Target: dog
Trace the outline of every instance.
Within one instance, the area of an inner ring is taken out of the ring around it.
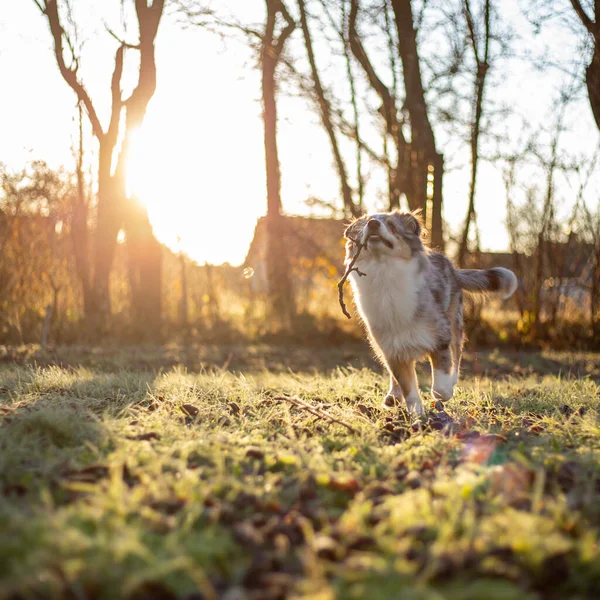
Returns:
[[[432,395],[443,402],[451,398],[458,380],[463,346],[463,291],[475,293],[499,292],[507,299],[517,290],[517,278],[512,271],[499,267],[486,270],[457,269],[448,258],[425,247],[423,242],[424,232],[418,213],[396,211],[365,215],[353,221],[345,230],[346,246],[346,267],[361,247],[358,258],[349,276],[356,306],[367,331],[370,342],[377,356],[388,369],[390,376],[390,388],[384,400],[384,406],[391,407],[404,400],[410,412],[421,416],[423,409],[415,368],[416,361],[428,356],[432,369]]]

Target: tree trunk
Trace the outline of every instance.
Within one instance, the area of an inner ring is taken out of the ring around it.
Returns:
[[[411,0],[391,0],[398,34],[398,48],[403,68],[405,92],[406,92],[405,105],[410,117],[411,135],[411,177],[414,187],[407,196],[410,208],[423,210],[426,217],[426,226],[430,229],[432,244],[443,250],[442,191],[442,182],[443,172],[441,156],[437,153],[433,131],[428,115],[421,75],[415,30],[413,20]],[[427,205],[428,193],[426,188],[433,183],[434,192],[431,198],[432,205],[429,210]],[[433,165],[434,181],[428,181],[429,167]]]
[[[79,79],[77,58],[73,55],[70,65],[66,65],[64,47],[74,48],[61,24],[56,0],[41,0],[36,4],[47,18],[54,43],[54,50],[59,70],[63,78],[76,94],[81,105],[85,107],[95,136],[99,143],[98,190],[97,222],[94,244],[93,279],[89,273],[89,263],[86,269],[84,248],[87,234],[83,234],[82,210],[77,211],[74,241],[78,249],[76,253],[81,277],[84,281],[84,300],[86,295],[85,272],[90,290],[85,312],[94,334],[103,333],[109,327],[111,311],[109,279],[115,253],[118,233],[124,223],[124,216],[135,214],[140,221],[139,226],[128,221],[129,236],[137,245],[133,253],[139,263],[132,269],[140,283],[135,301],[142,309],[134,311],[140,318],[151,319],[155,327],[160,317],[160,252],[151,230],[145,210],[124,210],[127,200],[125,186],[125,160],[131,130],[142,125],[147,106],[156,89],[156,69],[154,43],[164,6],[164,0],[154,0],[150,6],[146,0],[134,0],[139,27],[139,44],[134,46],[122,42],[117,50],[111,84],[112,105],[109,127],[104,131],[93,103],[86,89]],[[137,84],[127,101],[122,98],[121,81],[125,48],[137,49],[140,53],[140,64]],[[113,154],[118,141],[122,112],[126,108],[125,136],[115,175],[110,174]]]
[[[138,82],[129,99],[125,102],[126,110],[125,140],[117,172],[119,190],[125,206],[123,224],[126,234],[133,314],[135,315],[136,327],[142,334],[148,332],[148,323],[152,323],[154,332],[161,330],[162,255],[160,244],[155,238],[146,207],[134,197],[126,197],[126,166],[121,160],[126,160],[130,147],[131,133],[143,125],[148,105],[154,95],[156,88],[156,74],[155,41],[164,6],[164,0],[156,0],[149,6],[146,0],[135,0],[135,7],[139,25],[140,39],[139,47],[140,55],[140,62]]]
[[[83,169],[83,120],[81,102],[78,106],[79,120],[79,143],[76,166],[77,186],[77,194],[73,201],[71,227],[71,234],[73,245],[76,271],[82,287],[84,311],[84,319],[90,318],[93,308],[93,299],[91,287],[89,235],[88,226],[88,201],[86,196]]]
[[[120,212],[122,208],[115,196],[114,183],[110,173],[110,168],[113,146],[101,140],[98,180],[98,194],[97,217],[94,252],[93,287],[93,303],[94,309],[91,322],[93,333],[101,333],[106,331],[109,325],[111,310],[110,289],[109,280],[116,249],[116,243],[121,224]]]
[[[442,210],[443,206],[442,199],[442,190],[444,166],[443,156],[436,153],[432,165],[433,169],[430,171],[433,175],[431,205],[432,216],[431,221],[431,247],[435,249],[443,250],[444,246],[443,231],[443,221]]]
[[[588,91],[588,95],[590,104],[595,121],[598,128],[600,131],[600,39],[595,39],[594,44],[594,49],[591,61],[586,71],[586,84]]]
[[[277,116],[275,71],[285,42],[294,29],[294,25],[282,4],[275,0],[266,0],[267,10],[267,21],[264,35],[261,60],[262,64],[262,90],[267,197],[267,274],[269,289],[269,297],[274,319],[285,328],[289,327],[295,310],[290,269],[290,262],[284,238],[285,234],[281,212],[281,199],[280,194],[281,180],[277,141]],[[288,24],[277,39],[274,34],[276,17],[279,12],[283,12]]]

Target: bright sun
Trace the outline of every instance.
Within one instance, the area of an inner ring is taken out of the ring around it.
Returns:
[[[243,197],[223,197],[231,188],[231,169],[225,160],[204,155],[205,151],[193,140],[183,135],[174,135],[165,122],[152,121],[133,134],[128,165],[127,183],[128,193],[135,195],[147,208],[155,234],[159,240],[174,250],[181,249],[197,262],[242,264],[253,234],[254,223],[264,202],[246,202]],[[242,178],[245,173],[243,168],[238,175]]]

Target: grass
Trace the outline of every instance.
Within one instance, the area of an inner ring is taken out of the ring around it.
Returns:
[[[517,364],[512,356],[490,353],[468,357],[465,378],[452,400],[443,406],[430,402],[428,413],[417,423],[401,411],[388,412],[379,407],[386,385],[380,371],[364,367],[370,360],[358,350],[254,349],[214,349],[216,366],[194,370],[149,359],[157,353],[148,351],[140,368],[140,353],[117,360],[99,351],[57,351],[52,356],[27,351],[23,360],[0,363],[0,598],[149,599],[331,599],[454,598],[458,599],[589,598],[600,597],[600,441],[598,355],[521,355]],[[356,433],[277,398],[295,395],[351,425]],[[306,358],[300,373],[287,368],[296,355]],[[257,355],[270,357],[272,365],[244,362]],[[330,368],[330,362],[356,365]]]

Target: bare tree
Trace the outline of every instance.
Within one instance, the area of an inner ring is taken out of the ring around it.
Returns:
[[[378,95],[382,103],[379,111],[385,121],[386,136],[392,140],[396,156],[396,165],[389,168],[389,209],[396,209],[400,207],[400,197],[403,192],[406,196],[410,210],[424,207],[415,203],[412,191],[412,182],[408,176],[410,154],[408,146],[402,130],[402,123],[399,117],[400,112],[395,94],[393,89],[388,88],[377,73],[363,43],[357,27],[360,6],[358,0],[351,0],[350,12],[348,22],[348,36],[350,49],[363,71],[369,84]]]
[[[298,6],[300,14],[300,21],[314,85],[314,95],[319,108],[322,122],[329,138],[339,179],[345,212],[347,215],[358,216],[361,209],[353,202],[352,190],[349,184],[346,165],[339,147],[331,115],[331,105],[321,81],[315,58],[305,3],[304,0],[298,0]]]
[[[112,105],[108,127],[104,130],[94,104],[79,76],[79,61],[73,44],[61,21],[57,0],[34,0],[47,19],[53,39],[55,56],[62,77],[76,94],[79,102],[84,107],[99,145],[97,222],[95,235],[92,282],[93,314],[88,316],[96,327],[105,327],[110,315],[109,277],[114,257],[118,232],[125,226],[131,251],[130,260],[130,280],[135,314],[146,322],[151,318],[156,324],[160,318],[160,252],[151,230],[146,211],[140,204],[128,203],[126,191],[126,160],[132,131],[142,124],[147,105],[154,93],[156,84],[156,71],[154,43],[164,6],[164,0],[156,0],[149,6],[146,0],[134,0],[139,29],[139,43],[134,45],[120,40],[115,55],[115,61],[111,84]],[[136,86],[128,99],[123,98],[121,83],[126,49],[133,49],[140,52],[140,64]],[[111,168],[120,133],[123,133],[123,144],[118,156],[113,174]],[[121,131],[121,117],[125,110],[125,129]],[[70,58],[69,65],[66,60],[66,49]]]
[[[360,116],[358,104],[357,91],[348,32],[348,0],[341,0],[339,22],[335,18],[330,8],[330,3],[326,0],[320,0],[322,8],[331,27],[335,31],[341,42],[350,96],[350,102],[352,109],[352,124],[344,123],[346,132],[342,128],[341,133],[349,136],[355,142],[356,162],[357,202],[359,212],[363,211],[365,188],[365,178],[363,174],[363,144],[361,136]],[[341,120],[341,111],[338,110],[338,121]]]
[[[579,0],[532,0],[525,13],[538,32],[544,23],[551,20],[559,23],[568,31],[581,35],[581,51],[574,56],[569,56],[569,64],[566,68],[573,73],[574,69],[579,72],[586,57],[591,56],[585,70],[585,80],[588,98],[597,127],[600,131],[600,26],[599,20],[600,3],[596,0],[588,0],[583,2]],[[559,66],[543,57],[542,65]],[[559,69],[564,70],[564,65],[560,65]]]
[[[261,44],[262,89],[267,194],[267,271],[270,298],[275,317],[284,325],[289,325],[295,310],[288,255],[285,243],[280,190],[281,186],[281,178],[277,139],[277,86],[276,71],[286,42],[295,28],[295,23],[287,9],[281,0],[265,0],[267,11],[266,22]],[[285,24],[277,35],[276,30],[278,17],[282,18]]]
[[[580,21],[593,41],[593,52],[591,60],[586,70],[586,77],[585,77],[589,100],[597,127],[600,129],[600,25],[598,22],[598,16],[600,9],[600,4],[598,0],[594,0],[594,18],[590,17],[588,13],[583,7],[580,0],[570,0],[572,7]]]
[[[358,32],[357,25],[360,9],[358,0],[351,0],[349,20],[349,39],[352,52],[363,70],[370,85],[383,102],[380,111],[385,120],[387,134],[393,142],[397,161],[393,173],[393,180],[390,185],[390,208],[399,207],[401,194],[405,194],[410,210],[419,209],[423,211],[426,225],[430,232],[432,246],[443,248],[442,198],[443,158],[436,150],[434,134],[429,118],[421,74],[411,0],[391,0],[396,31],[395,41],[391,44],[388,30],[388,50],[396,45],[403,72],[404,96],[403,104],[399,108],[396,90],[385,85],[377,73]],[[404,113],[408,116],[408,124],[410,128],[410,143],[405,137],[402,129],[405,122]]]
[[[479,146],[481,127],[481,121],[484,109],[484,95],[486,79],[490,65],[491,17],[491,0],[483,0],[483,24],[482,31],[477,28],[471,5],[470,0],[462,0],[463,11],[468,30],[468,35],[475,63],[475,72],[473,96],[473,104],[470,139],[471,165],[471,173],[469,187],[469,197],[467,213],[460,242],[457,259],[459,266],[463,267],[468,247],[469,232],[472,222],[477,228],[475,206],[475,201],[478,165],[479,159]]]
[[[414,184],[415,203],[425,208],[427,220],[431,231],[431,243],[433,247],[443,248],[442,197],[443,165],[443,156],[437,152],[434,134],[429,118],[422,79],[411,0],[391,0],[394,11],[398,38],[398,47],[403,69],[403,76],[405,91],[405,105],[410,117],[411,139],[411,173]]]

